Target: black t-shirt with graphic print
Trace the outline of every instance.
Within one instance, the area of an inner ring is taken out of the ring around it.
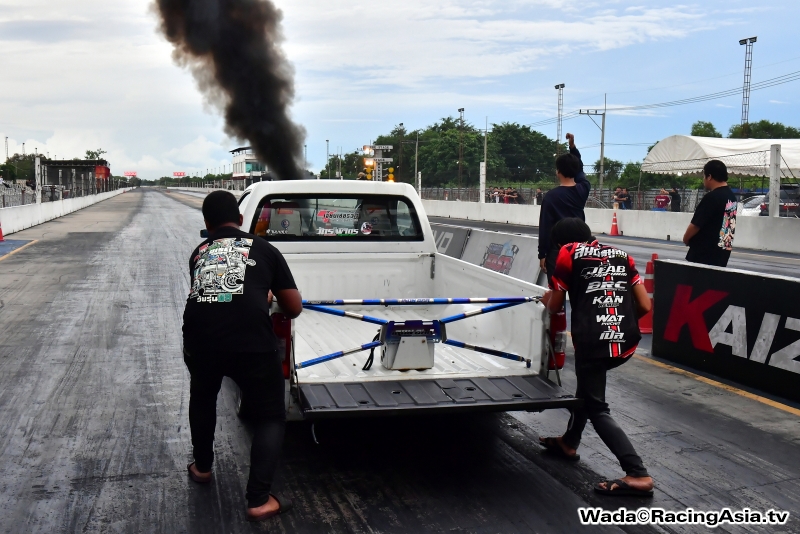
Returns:
[[[213,233],[193,251],[189,261],[191,287],[184,313],[183,335],[185,349],[191,352],[219,352],[221,356],[227,353],[266,352],[278,348],[269,315],[268,292],[297,288],[283,255],[266,240],[231,227],[224,227]]]
[[[633,258],[623,251],[614,247],[600,244],[596,240],[590,243],[573,243],[564,246],[560,249],[550,287],[555,290],[568,291],[572,310],[572,336],[576,351],[576,357],[601,358],[626,358],[633,354],[641,338],[635,308],[632,287],[643,282],[636,268]]]
[[[690,240],[686,260],[691,262],[723,267],[727,266],[731,254],[736,222],[737,210],[737,202],[734,194],[729,186],[723,186],[715,189],[704,196],[696,209],[691,222],[701,230]]]

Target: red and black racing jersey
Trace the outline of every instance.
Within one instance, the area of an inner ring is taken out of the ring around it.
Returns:
[[[574,243],[563,246],[558,256],[552,282],[552,289],[568,291],[572,310],[572,335],[574,344],[583,348],[583,352],[595,357],[626,358],[634,352],[641,338],[636,314],[632,286],[643,283],[632,259],[627,253],[615,247],[599,244],[596,240],[590,243]]]

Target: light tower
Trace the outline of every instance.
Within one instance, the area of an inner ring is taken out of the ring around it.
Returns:
[[[558,103],[557,126],[556,151],[556,155],[559,156],[561,151],[562,124],[563,104],[563,90],[566,85],[562,83],[555,86],[555,88],[558,92]]]
[[[462,173],[463,151],[463,132],[464,114],[465,108],[459,108],[458,111],[460,114],[459,139],[459,149],[458,172],[458,191],[457,198],[460,199],[462,184]]]
[[[743,91],[742,114],[741,118],[742,130],[742,137],[745,138],[748,136],[749,124],[749,104],[751,79],[752,57],[753,44],[757,41],[757,36],[752,37],[740,40],[738,44],[746,46]]]

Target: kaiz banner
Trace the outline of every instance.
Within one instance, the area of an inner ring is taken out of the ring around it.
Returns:
[[[719,268],[679,261],[655,261],[653,355],[708,372],[800,402],[800,279],[725,268]]]

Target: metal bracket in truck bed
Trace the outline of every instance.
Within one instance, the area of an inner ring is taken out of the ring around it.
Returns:
[[[300,407],[305,419],[370,416],[387,416],[429,412],[434,413],[468,411],[536,411],[555,408],[576,408],[582,401],[573,397],[560,387],[539,376],[510,376],[502,377],[411,380],[338,383],[299,384]]]

